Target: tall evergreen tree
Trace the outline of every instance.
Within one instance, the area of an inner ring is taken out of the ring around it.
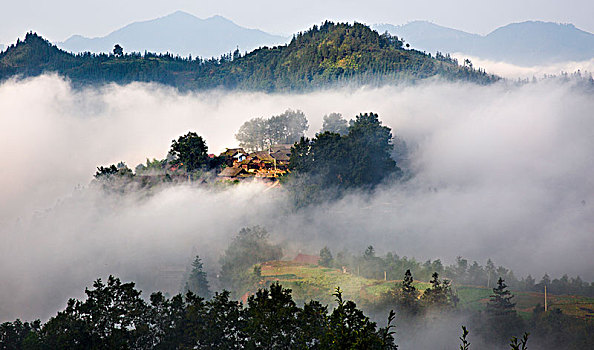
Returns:
[[[504,339],[508,339],[513,335],[523,331],[523,323],[515,309],[515,303],[511,301],[514,297],[512,293],[508,290],[504,280],[500,277],[497,282],[497,286],[493,288],[493,292],[487,305],[487,320],[489,328],[488,332],[496,339],[503,341]]]
[[[515,311],[515,303],[511,301],[514,297],[509,290],[508,290],[504,280],[500,277],[495,288],[493,288],[493,292],[487,305],[487,310],[490,314],[498,316],[504,316],[517,313]]]
[[[203,271],[203,264],[198,254],[192,264],[192,270],[189,276],[185,286],[185,291],[190,291],[195,294],[201,297],[206,299],[210,298],[211,294],[206,272]]]
[[[407,269],[401,286],[401,294],[400,303],[404,311],[411,315],[415,315],[419,313],[419,301],[418,303],[419,292],[413,285],[414,280],[412,275],[410,269]]]

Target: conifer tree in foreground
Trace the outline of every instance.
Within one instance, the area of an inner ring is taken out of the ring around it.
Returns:
[[[516,314],[515,307],[515,303],[511,301],[514,297],[509,290],[508,290],[504,280],[500,277],[497,283],[497,287],[493,288],[493,293],[495,293],[490,296],[490,300],[487,305],[487,312],[494,316],[507,316]]]
[[[414,280],[411,273],[409,268],[405,273],[405,275],[402,283],[401,292],[401,299],[400,303],[405,312],[411,315],[416,315],[420,312],[418,300],[419,292],[413,285]]]
[[[511,300],[515,297],[507,288],[504,280],[500,277],[495,288],[493,288],[493,292],[487,305],[487,319],[489,327],[489,333],[497,339],[508,339],[522,330],[524,326],[522,319],[518,315],[515,309],[515,303]]]

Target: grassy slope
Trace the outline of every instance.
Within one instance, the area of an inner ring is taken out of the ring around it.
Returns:
[[[343,273],[338,269],[329,268],[286,261],[273,261],[262,264],[262,276],[265,282],[279,281],[282,285],[293,290],[294,299],[299,302],[303,302],[315,299],[330,305],[334,299],[332,294],[338,285],[342,289],[346,298],[353,300],[359,304],[373,302],[384,292],[391,288],[402,280],[388,280],[388,281],[368,279],[349,273]],[[560,308],[565,314],[583,318],[594,316],[594,298],[565,295],[549,295],[549,308]],[[461,300],[461,307],[476,310],[484,309],[492,290],[482,286],[454,286]],[[527,317],[538,303],[543,304],[544,297],[542,293],[528,292],[514,292],[515,296],[516,307],[521,315]],[[415,285],[420,290],[426,289],[430,283],[416,281]]]

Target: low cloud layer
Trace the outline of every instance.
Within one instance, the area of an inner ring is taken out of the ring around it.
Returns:
[[[0,279],[0,319],[47,317],[64,307],[67,297],[79,297],[94,278],[112,273],[136,282],[147,291],[161,287],[167,269],[186,265],[194,254],[202,255],[211,271],[215,271],[220,252],[241,227],[258,224],[268,227],[274,239],[294,251],[316,252],[325,244],[357,251],[372,243],[381,254],[391,250],[402,255],[451,261],[458,255],[483,262],[489,257],[521,274],[578,274],[591,281],[593,272],[594,174],[594,98],[569,83],[542,82],[513,88],[502,84],[485,87],[447,82],[382,88],[343,89],[295,95],[279,94],[214,92],[181,94],[170,88],[143,84],[76,90],[58,76],[45,76],[23,81],[9,81],[0,86],[0,214]],[[188,186],[167,187],[151,195],[109,196],[88,186],[97,165],[105,165],[124,160],[132,167],[148,158],[164,158],[172,140],[192,129],[204,137],[213,153],[237,144],[233,135],[247,118],[279,114],[288,108],[304,110],[310,122],[310,136],[320,129],[323,114],[338,112],[349,118],[361,112],[373,111],[410,145],[414,179],[402,184],[387,184],[372,194],[353,194],[335,203],[298,212],[291,211],[282,190],[269,190],[254,183],[216,191]]]
[[[494,61],[477,57],[466,55],[462,53],[455,53],[451,55],[462,63],[466,59],[470,59],[476,69],[479,67],[485,69],[488,73],[498,75],[505,78],[514,79],[531,79],[534,77],[539,79],[546,75],[559,75],[563,73],[573,73],[579,71],[582,73],[587,74],[594,72],[594,59],[583,61],[573,61],[554,63],[545,65],[525,66],[521,66],[501,61]]]

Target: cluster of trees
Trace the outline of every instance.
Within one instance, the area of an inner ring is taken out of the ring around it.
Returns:
[[[389,177],[398,173],[399,169],[390,155],[393,149],[391,128],[382,125],[378,115],[374,113],[359,114],[351,123],[347,133],[343,134],[327,131],[318,134],[312,139],[302,137],[299,142],[295,144],[291,151],[290,162],[290,169],[293,173],[294,180],[289,187],[297,204],[302,205],[334,198],[332,193],[337,194],[346,189],[361,188],[371,189]]]
[[[31,323],[21,321],[7,322],[0,325],[0,348],[6,349],[186,349],[397,349],[390,324],[385,328],[379,328],[351,301],[344,301],[338,288],[335,294],[337,306],[331,311],[325,306],[313,300],[299,308],[292,298],[291,291],[273,283],[269,288],[261,289],[248,298],[246,305],[231,299],[229,292],[225,291],[216,294],[208,300],[189,292],[185,296],[177,295],[169,299],[164,297],[160,292],[151,294],[149,303],[141,298],[141,292],[135,288],[134,283],[123,283],[117,278],[110,276],[105,284],[99,279],[93,285],[93,289],[86,289],[86,300],[69,300],[67,307],[43,325],[39,320]]]
[[[494,288],[484,311],[475,312],[470,317],[471,324],[484,343],[502,347],[511,338],[511,349],[525,349],[528,338],[527,329],[534,333],[537,343],[544,348],[586,349],[594,341],[593,336],[586,333],[592,328],[580,320],[562,315],[558,309],[547,313],[543,312],[539,304],[535,309],[533,317],[528,320],[521,319],[515,308],[514,296],[509,290],[504,280],[499,278]],[[437,273],[433,273],[430,287],[421,294],[414,285],[412,273],[407,269],[403,280],[383,295],[378,302],[369,307],[372,314],[381,314],[390,309],[396,310],[399,317],[398,329],[415,329],[414,325],[423,321],[429,312],[433,315],[437,314],[444,319],[459,312],[457,309],[458,297],[453,291],[448,280],[440,281]],[[463,326],[463,334],[460,339],[462,343],[460,349],[469,349],[468,330]],[[548,333],[552,327],[558,327],[556,337]],[[515,335],[523,332],[524,336],[520,340]]]
[[[166,159],[160,160],[155,159],[151,160],[147,159],[145,164],[140,164],[136,167],[134,173],[123,161],[115,165],[97,167],[97,171],[94,176],[97,181],[103,185],[105,189],[113,190],[124,191],[131,185],[138,185],[142,188],[143,187],[155,185],[154,180],[144,176],[137,180],[136,175],[161,175],[160,180],[167,182],[173,181],[172,175],[176,175],[185,179],[187,175],[193,178],[199,178],[209,171],[219,169],[224,160],[217,157],[210,157],[208,154],[208,148],[204,139],[195,132],[188,132],[187,134],[180,136],[177,140],[173,140]]]
[[[284,113],[268,118],[255,118],[243,123],[236,136],[242,147],[248,150],[265,150],[274,145],[283,144],[293,144],[289,159],[291,174],[282,179],[293,196],[294,204],[298,207],[333,199],[350,189],[372,189],[386,179],[393,176],[400,177],[401,171],[394,158],[401,160],[408,158],[406,144],[393,136],[390,128],[383,125],[376,113],[361,114],[348,122],[337,112],[325,116],[322,129],[314,138],[310,139],[303,136],[309,125],[306,117],[302,111],[288,109]],[[209,155],[205,140],[195,132],[188,132],[172,142],[167,158],[162,160],[152,159],[136,166],[135,173],[122,162],[116,165],[98,167],[95,178],[110,189],[126,190],[130,184],[139,185],[143,188],[155,185],[155,180],[170,181],[174,179],[185,180],[187,176],[196,179],[200,178],[208,182],[208,173],[212,170],[218,171],[226,162],[223,156]],[[398,142],[398,151],[394,150],[394,142]]]
[[[299,140],[309,128],[308,122],[305,115],[302,111],[289,109],[282,113],[282,114],[265,119],[260,117],[251,119],[245,122],[240,128],[237,134],[235,135],[240,144],[240,146],[249,151],[256,151],[267,150],[270,146],[282,144],[293,144]]]
[[[494,286],[498,278],[503,278],[511,288],[517,291],[530,291],[543,292],[545,284],[550,293],[590,296],[594,295],[594,284],[583,281],[580,277],[570,278],[566,275],[558,279],[552,279],[546,273],[538,283],[530,275],[518,279],[512,270],[502,266],[496,266],[490,258],[484,266],[474,260],[470,265],[467,259],[458,256],[453,264],[445,265],[439,259],[422,262],[405,256],[401,257],[395,253],[389,252],[383,256],[377,256],[373,246],[368,246],[365,251],[357,255],[346,251],[339,251],[335,257],[327,246],[320,251],[321,260],[320,265],[338,268],[345,266],[351,271],[367,278],[384,279],[384,271],[390,279],[403,275],[408,269],[421,280],[428,281],[434,272],[459,284],[465,284],[479,286],[484,286],[490,288]]]
[[[230,290],[237,295],[238,292],[244,292],[253,288],[260,280],[260,266],[255,264],[273,260],[279,260],[282,256],[282,250],[280,246],[273,244],[269,241],[269,234],[267,230],[260,226],[254,226],[252,227],[242,228],[238,234],[231,242],[220,259],[221,269],[219,274],[219,278],[223,288]]]
[[[198,89],[222,87],[273,91],[312,88],[340,82],[384,83],[398,79],[421,79],[438,75],[447,79],[473,81],[479,83],[491,83],[500,78],[451,61],[436,59],[424,53],[405,49],[401,40],[386,33],[381,35],[362,24],[354,24],[326,22],[305,32],[298,33],[288,45],[270,48],[264,47],[242,56],[238,51],[216,58],[207,59],[175,56],[170,54],[134,53],[125,53],[122,47],[116,47],[113,54],[97,54],[85,53],[76,55],[62,51],[35,33],[27,33],[24,41],[19,41],[0,54],[0,81],[15,75],[34,76],[49,71],[60,73],[66,76],[77,85],[107,82],[128,83],[134,81],[158,82],[184,89]]]
[[[342,135],[346,135],[348,132],[348,124],[346,120],[345,120],[340,113],[331,113],[324,116],[323,119],[323,126],[319,133],[331,132],[329,133],[334,133]]]
[[[518,284],[518,289],[525,291],[532,291],[543,292],[545,284],[549,292],[555,294],[563,294],[580,295],[594,297],[594,282],[589,283],[581,279],[580,276],[570,278],[566,273],[560,278],[551,279],[549,275],[545,274],[537,284],[536,281],[531,275],[521,279]]]
[[[411,319],[423,316],[429,309],[433,312],[438,311],[454,310],[458,306],[459,298],[453,290],[449,280],[445,279],[441,280],[438,273],[434,271],[429,287],[421,294],[413,284],[414,280],[411,271],[407,270],[401,283],[397,283],[394,287],[382,295],[379,300],[369,307],[375,313],[381,313],[391,309],[397,310],[400,318],[408,321]]]

